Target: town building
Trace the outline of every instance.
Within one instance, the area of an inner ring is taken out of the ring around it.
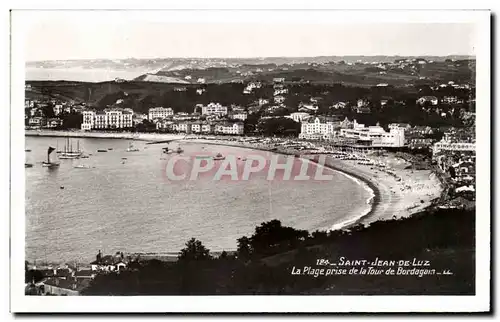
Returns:
[[[394,129],[402,129],[406,131],[407,130],[411,129],[411,125],[407,123],[392,123],[388,125],[389,130]]]
[[[214,129],[214,126],[211,124],[207,122],[193,122],[191,125],[191,129],[192,133],[199,133],[208,134],[213,133]]]
[[[35,101],[31,100],[25,100],[25,108],[33,108],[35,105]]]
[[[202,115],[218,114],[219,115],[226,115],[228,114],[228,110],[227,106],[224,106],[218,103],[210,103],[207,105],[203,105],[202,108]]]
[[[63,120],[58,118],[51,118],[47,119],[45,127],[48,128],[57,128],[63,125]]]
[[[274,103],[279,104],[283,103],[285,101],[285,97],[281,95],[277,95],[279,96],[275,96],[274,99]]]
[[[215,124],[214,131],[215,134],[224,134],[239,135],[243,135],[244,133],[244,124],[241,122],[229,123],[231,122],[225,122],[221,123]]]
[[[92,271],[97,272],[116,272],[121,271],[125,269],[127,265],[124,260],[124,256],[122,252],[118,252],[114,255],[107,255],[103,256],[100,250],[96,256],[96,260],[90,263]]]
[[[28,123],[30,127],[35,127],[37,128],[42,127],[46,125],[46,120],[44,117],[38,116],[37,117],[33,117],[29,118]]]
[[[358,124],[354,119],[353,129],[340,129],[340,136],[347,138],[351,138],[356,139],[358,143],[369,146],[374,147],[403,147],[405,143],[405,137],[403,128],[394,128],[387,132],[379,125],[366,127],[364,124]]]
[[[104,129],[117,129],[132,128],[133,124],[133,113],[132,109],[114,108],[107,108],[102,111],[86,110],[82,112],[83,116],[83,122],[81,126],[81,130]]]
[[[438,98],[435,96],[422,96],[415,102],[420,105],[424,105],[425,103],[429,103],[432,105],[437,105],[439,102]]]
[[[172,108],[168,107],[169,108],[160,107],[156,107],[154,108],[150,108],[148,111],[148,119],[151,121],[155,119],[163,119],[174,115],[174,112]]]
[[[158,119],[155,124],[157,130],[161,130],[164,131],[169,132],[174,130],[174,123],[172,120],[162,119]]]
[[[247,119],[248,115],[246,112],[238,112],[234,113],[233,111],[232,118],[232,119],[244,121]]]
[[[337,131],[339,127],[338,120],[334,118],[322,116],[318,116],[314,117],[310,117],[304,120],[301,124],[301,133],[299,134],[299,138],[312,140],[319,139],[329,139],[337,136],[336,129]]]
[[[443,138],[441,141],[437,142],[433,145],[433,156],[434,156],[443,151],[454,152],[465,152],[463,151],[474,152],[476,149],[476,145],[474,141],[474,143],[466,142],[454,142],[448,141]]]
[[[462,99],[460,99],[456,96],[444,96],[441,101],[446,104],[460,104],[464,103],[464,100]]]
[[[136,113],[134,113],[132,119],[134,127],[135,126],[143,122],[143,121],[148,119],[148,115],[144,114]]]
[[[343,109],[348,105],[344,102],[338,102],[334,104],[331,107],[331,108],[336,109]]]
[[[306,119],[310,117],[310,114],[305,112],[294,112],[287,116],[285,116],[294,120],[294,121],[299,123]]]
[[[61,104],[55,104],[53,108],[54,114],[56,116],[60,115],[63,111],[63,105]]]

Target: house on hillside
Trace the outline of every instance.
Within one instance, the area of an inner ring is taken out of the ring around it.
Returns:
[[[428,102],[432,105],[437,105],[439,102],[438,98],[435,96],[421,96],[416,102],[417,104],[422,105],[423,105]]]
[[[126,268],[126,263],[124,262],[124,258],[123,253],[118,252],[114,255],[105,255],[104,257],[99,249],[99,253],[96,256],[96,260],[90,263],[92,271],[109,272],[117,272]]]

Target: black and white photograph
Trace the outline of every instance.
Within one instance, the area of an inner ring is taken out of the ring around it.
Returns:
[[[490,254],[490,11],[346,11],[142,10],[11,10],[11,284],[12,310],[22,312],[336,312],[441,311],[452,312],[489,310]]]

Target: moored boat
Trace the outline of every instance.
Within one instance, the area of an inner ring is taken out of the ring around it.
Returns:
[[[108,150],[104,149],[98,149],[97,152],[108,152]]]
[[[25,163],[25,168],[29,168],[33,167],[33,164],[27,163]]]
[[[134,147],[133,143],[132,142],[128,145],[130,146],[126,149],[126,152],[134,152],[141,151],[138,148]]]
[[[60,159],[72,159],[79,158],[83,153],[84,152],[80,149],[79,140],[77,142],[77,149],[73,151],[72,141],[68,138],[67,137],[67,141],[64,147],[64,150],[60,152],[61,155]]]
[[[213,160],[224,160],[225,158],[221,153],[217,153],[216,156],[213,157]]]
[[[90,169],[90,166],[88,165],[81,164],[79,165],[74,166],[74,168],[81,169]]]

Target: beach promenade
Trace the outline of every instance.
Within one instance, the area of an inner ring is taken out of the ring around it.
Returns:
[[[70,131],[30,130],[25,130],[25,136],[61,137],[82,138],[94,138],[117,139],[137,140],[144,141],[151,141],[174,140],[180,140],[186,136],[182,134],[175,134],[167,133],[163,134],[157,133],[143,133],[121,132],[98,132],[94,131],[90,132],[80,131]]]

